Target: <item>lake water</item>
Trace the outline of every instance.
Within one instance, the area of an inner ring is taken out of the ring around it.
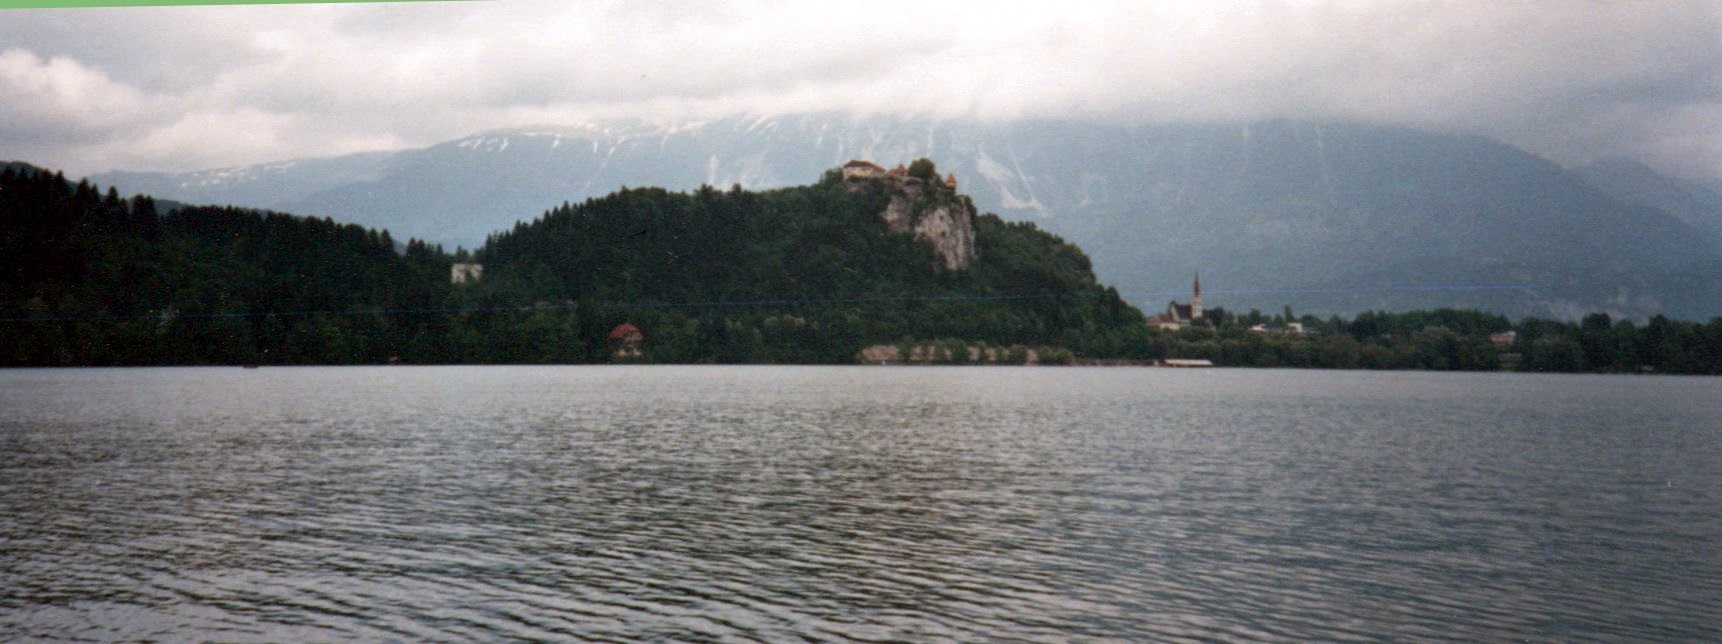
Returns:
[[[0,370],[0,639],[332,640],[663,639],[1346,639],[1719,640],[1722,632],[1722,378],[1098,368],[536,367]]]

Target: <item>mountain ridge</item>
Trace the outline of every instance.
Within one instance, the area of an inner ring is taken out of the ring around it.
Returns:
[[[1722,248],[1722,190],[1695,181],[1664,175],[1637,161],[1620,157],[1610,157],[1575,168],[1574,172],[1597,189],[1624,203],[1639,204],[1659,209],[1706,233],[1718,248]]]
[[[1700,316],[1717,313],[1708,295],[1663,277],[1707,265],[1719,255],[1707,232],[1656,206],[1624,198],[1552,162],[1488,138],[1354,124],[1275,122],[1235,125],[1122,126],[1076,122],[989,123],[805,116],[774,118],[738,118],[670,125],[641,123],[496,129],[388,157],[376,174],[327,184],[270,207],[349,220],[451,245],[471,244],[560,203],[580,201],[631,184],[690,190],[705,185],[766,189],[801,183],[852,158],[892,164],[928,156],[953,172],[981,210],[1038,223],[1089,250],[1098,272],[1141,307],[1156,310],[1167,294],[1181,292],[1188,273],[1201,269],[1234,308],[1276,309],[1283,304],[1336,312],[1445,306],[1476,307],[1519,315],[1572,315],[1594,310],[1639,317],[1660,312]]]

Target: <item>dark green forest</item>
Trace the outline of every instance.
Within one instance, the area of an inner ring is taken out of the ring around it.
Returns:
[[[229,208],[177,208],[161,214],[150,197],[121,198],[115,192],[15,164],[0,172],[0,314],[0,363],[12,366],[380,362],[403,346],[435,346],[433,316],[362,314],[363,310],[441,307],[447,299],[447,257],[415,242],[399,253],[388,234],[321,219]]]
[[[985,215],[976,219],[977,262],[963,271],[944,270],[927,243],[889,230],[878,214],[888,200],[881,187],[848,191],[833,173],[811,186],[761,192],[704,188],[690,195],[643,187],[553,209],[536,220],[495,235],[477,251],[448,253],[415,240],[399,244],[387,233],[323,219],[232,208],[180,207],[161,213],[149,197],[121,198],[118,193],[14,163],[0,173],[0,364],[15,366],[196,364],[583,363],[613,360],[609,331],[625,321],[643,330],[642,362],[847,363],[862,346],[921,338],[953,338],[1002,346],[1025,344],[1062,346],[1085,357],[1145,357],[1148,343],[1142,315],[1094,279],[1089,260],[1079,249],[1032,226]],[[484,277],[469,284],[449,284],[452,263],[483,262]]]
[[[1722,374],[1722,316],[1703,323],[1673,320],[1658,315],[1644,322],[1611,319],[1606,313],[1593,313],[1576,322],[1529,318],[1513,323],[1505,316],[1469,310],[1367,312],[1348,320],[1335,316],[1324,320],[1314,316],[1292,317],[1287,313],[1268,316],[1256,310],[1242,315],[1219,309],[1210,310],[1203,324],[1175,331],[1153,330],[1149,355],[1209,359],[1222,366],[1446,370],[1482,371],[1508,369],[1516,371],[1707,374]],[[1290,332],[1289,322],[1299,323],[1304,333]]]
[[[611,330],[628,322],[645,336],[631,361],[677,363],[852,363],[861,347],[880,344],[1042,348],[1042,352],[1082,359],[1206,358],[1221,366],[1722,374],[1722,317],[1702,323],[1666,319],[1616,320],[1598,312],[1574,323],[1455,310],[1365,313],[1350,319],[1210,309],[1202,323],[1176,332],[1147,329],[1143,316],[1098,282],[1081,250],[1033,226],[984,215],[975,218],[976,261],[964,270],[945,270],[928,243],[890,230],[879,215],[890,197],[880,183],[854,190],[831,172],[815,185],[760,192],[703,188],[690,194],[642,187],[551,209],[535,220],[492,235],[481,249],[453,251],[326,219],[234,208],[162,206],[19,163],[0,169],[0,366],[271,364],[595,363],[617,361]],[[458,261],[484,264],[482,279],[451,285],[449,268]],[[942,199],[972,207],[964,196],[935,190],[918,203]]]

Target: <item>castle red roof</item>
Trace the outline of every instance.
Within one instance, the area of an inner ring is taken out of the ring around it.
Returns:
[[[608,335],[608,340],[625,340],[631,337],[644,337],[639,328],[629,323],[622,323],[614,328]]]
[[[886,169],[876,164],[862,160],[853,160],[843,165],[843,168],[862,168],[876,170],[882,172]]]

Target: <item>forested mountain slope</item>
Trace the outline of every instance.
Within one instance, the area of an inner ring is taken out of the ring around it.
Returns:
[[[1082,251],[1034,227],[977,214],[970,199],[936,181],[844,181],[833,171],[815,185],[761,192],[702,190],[689,194],[644,187],[553,209],[537,220],[493,235],[473,256],[451,254],[413,239],[401,253],[390,233],[322,219],[234,208],[190,207],[159,214],[150,197],[120,198],[118,192],[16,164],[0,173],[0,365],[456,362],[602,362],[616,357],[609,332],[625,322],[645,332],[641,361],[850,362],[866,344],[948,338],[974,343],[1057,345],[1094,357],[1135,357],[1147,348],[1142,314],[1097,282]],[[458,261],[485,264],[484,277],[468,284],[450,284],[450,267]],[[953,267],[951,252],[967,258]]]
[[[398,234],[469,247],[550,204],[602,196],[626,185],[692,190],[703,184],[761,190],[793,185],[853,158],[891,165],[924,156],[936,158],[980,208],[1010,220],[1030,221],[1083,247],[1094,259],[1096,272],[1139,306],[1156,309],[1185,292],[1191,272],[1202,271],[1214,303],[1242,310],[1298,304],[1302,310],[1339,312],[1453,306],[1576,319],[1591,310],[1636,317],[1659,313],[1699,318],[1722,313],[1714,289],[1692,284],[1722,280],[1716,236],[1678,203],[1643,199],[1519,149],[1480,137],[1341,123],[1132,125],[1092,122],[1024,121],[1003,123],[804,115],[661,125],[623,122],[492,131],[416,150],[177,175],[100,177],[125,189],[161,188],[160,195],[197,203],[247,198],[243,205],[278,208],[386,228]]]

